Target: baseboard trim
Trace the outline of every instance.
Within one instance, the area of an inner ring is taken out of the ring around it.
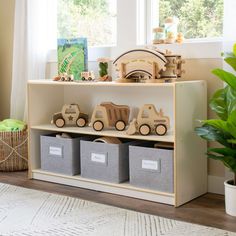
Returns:
[[[208,175],[208,192],[213,193],[220,194],[224,195],[224,182],[226,178],[224,177],[220,177],[216,176]]]

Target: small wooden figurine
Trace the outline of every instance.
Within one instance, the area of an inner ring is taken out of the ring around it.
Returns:
[[[64,82],[65,81],[70,82],[74,81],[74,77],[71,73],[71,75],[66,74],[68,73],[64,73],[62,74],[57,76],[53,78],[53,81],[63,81]]]
[[[133,120],[128,128],[126,133],[129,135],[132,135],[138,132],[142,135],[146,136],[152,133],[162,136],[166,134],[168,129],[169,129],[170,125],[169,117],[165,116],[164,115],[162,109],[158,112],[153,104],[145,104],[139,111],[137,118]]]
[[[110,102],[104,102],[99,105],[96,106],[93,112],[90,125],[92,126],[95,131],[100,131],[104,129],[105,128],[114,127],[119,131],[123,131],[128,123],[130,111],[129,107],[125,105],[117,105]]]
[[[154,37],[153,44],[161,44],[165,43],[165,35],[164,28],[162,27],[158,27],[153,29]]]
[[[176,42],[180,44],[183,43],[184,39],[184,37],[182,33],[180,31],[177,35],[176,40]]]
[[[101,81],[112,81],[112,77],[108,75],[108,64],[110,61],[110,59],[108,58],[98,58],[97,60],[99,63],[99,74],[100,76],[98,80]]]
[[[94,81],[95,79],[95,77],[93,71],[90,71],[86,72],[81,72],[81,80],[84,81]]]
[[[167,35],[166,39],[165,40],[166,45],[167,44],[171,44],[175,43],[175,37],[173,33],[172,32],[168,32]]]
[[[79,127],[83,127],[87,124],[88,120],[88,115],[80,112],[80,109],[78,104],[71,104],[69,105],[64,105],[61,112],[55,113],[53,116],[53,118],[52,123],[56,125],[59,128],[61,128],[65,126],[66,125],[76,125]]]

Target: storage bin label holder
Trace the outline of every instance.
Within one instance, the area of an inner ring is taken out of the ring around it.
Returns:
[[[92,152],[91,155],[91,161],[94,162],[108,166],[107,165],[107,159],[108,153],[99,153],[95,152],[97,153]]]
[[[52,156],[59,157],[63,157],[63,147],[49,146],[49,155]]]
[[[162,172],[161,171],[161,160],[154,161],[152,160],[148,160],[144,159],[143,161],[142,159],[142,169],[148,171]]]

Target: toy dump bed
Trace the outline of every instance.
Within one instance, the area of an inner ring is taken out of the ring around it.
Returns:
[[[116,105],[112,103],[102,103],[101,106],[105,107],[107,112],[108,118],[109,126],[115,126],[116,122],[121,120],[125,122],[126,126],[128,123],[130,110],[128,106],[122,105]]]

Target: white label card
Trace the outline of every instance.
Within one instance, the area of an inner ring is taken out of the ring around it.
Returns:
[[[91,153],[91,161],[94,162],[102,163],[106,163],[106,155],[104,154],[95,153]]]
[[[62,148],[60,147],[56,147],[50,146],[49,149],[49,154],[51,155],[58,156],[62,156]]]
[[[142,169],[153,170],[160,171],[160,161],[144,160],[142,160]]]

